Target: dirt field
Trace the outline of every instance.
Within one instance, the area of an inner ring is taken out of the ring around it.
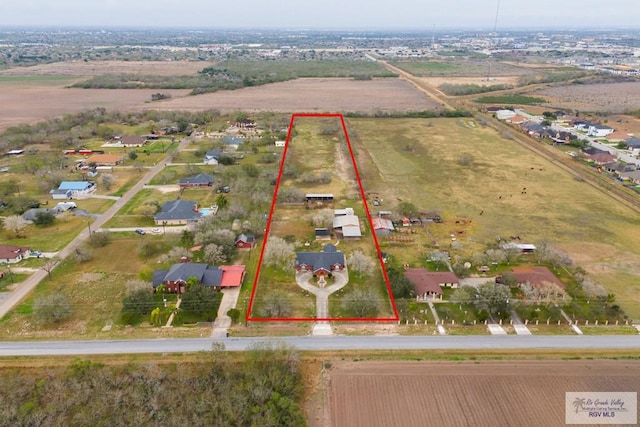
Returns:
[[[544,89],[533,93],[532,96],[541,95],[550,99],[549,105],[558,108],[565,108],[576,109],[582,111],[597,111],[619,113],[629,110],[640,109],[640,81],[635,82],[614,83],[583,85],[561,86]]]
[[[277,112],[337,112],[412,111],[433,109],[438,105],[419,92],[410,84],[399,79],[376,79],[369,81],[357,81],[349,79],[306,78],[292,81],[277,83],[263,86],[246,88],[234,91],[223,91],[191,97],[168,100],[152,104],[154,108],[162,110],[199,110],[215,108],[223,112],[242,110],[251,112],[267,110]],[[140,105],[140,109],[149,108]]]
[[[185,75],[194,74],[211,64],[206,62],[174,61],[94,61],[90,62],[78,61],[71,62],[62,62],[47,64],[42,64],[30,67],[21,67],[0,71],[0,77],[5,76],[56,76],[87,77],[100,75],[123,74],[148,74],[165,76],[176,75]]]
[[[565,426],[565,392],[610,391],[637,391],[640,384],[640,361],[562,361],[476,362],[353,362],[335,361],[326,374],[327,398],[329,409],[328,420],[310,419],[310,426],[328,425],[335,427],[422,425],[445,426]]]

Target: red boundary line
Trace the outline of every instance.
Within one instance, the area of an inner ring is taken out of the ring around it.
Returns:
[[[343,115],[338,113],[294,113],[291,117],[287,136],[276,183],[266,227],[257,268],[250,299],[245,319],[246,321],[261,322],[305,321],[364,322],[380,322],[397,321],[399,317],[395,300],[392,293],[389,278],[382,257],[378,240],[373,227],[371,215],[355,159],[352,147]],[[379,263],[381,267],[387,290],[393,309],[394,317],[386,318],[309,318],[305,317],[301,318],[292,317],[286,318],[273,318],[251,317],[255,295],[261,271],[264,253],[268,236],[270,232],[272,218],[276,203],[277,196],[283,173],[285,161],[290,141],[295,119],[299,117],[330,117],[339,118],[345,138],[358,185],[361,197],[363,201],[368,222],[376,248]]]

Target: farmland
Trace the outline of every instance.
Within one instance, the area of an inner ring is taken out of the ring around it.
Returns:
[[[362,362],[334,361],[327,374],[327,398],[330,409],[330,426],[438,425],[476,425],[480,426],[511,425],[537,425],[565,425],[565,391],[607,391],[636,390],[640,375],[640,363],[636,361],[565,361],[521,361],[509,362],[489,361],[463,362]]]

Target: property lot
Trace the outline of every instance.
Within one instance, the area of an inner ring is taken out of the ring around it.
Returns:
[[[388,242],[382,250],[387,251],[400,262],[418,266],[433,247],[449,251],[452,258],[469,256],[484,249],[499,237],[517,236],[534,243],[545,241],[562,250],[610,291],[618,295],[616,301],[631,318],[640,318],[640,269],[639,220],[636,214],[619,205],[604,194],[571,176],[551,163],[540,158],[518,145],[468,119],[399,119],[395,120],[349,119],[350,134],[365,189],[384,199],[384,210],[393,210],[402,201],[412,202],[419,210],[439,210],[442,214],[443,224],[428,224],[407,242]],[[458,163],[461,153],[469,153],[475,159],[469,167]]]
[[[330,409],[330,426],[347,426],[432,425],[442,426],[463,425],[487,426],[510,425],[533,426],[565,426],[565,391],[636,391],[640,380],[640,363],[636,361],[565,361],[479,362],[357,362],[333,361],[327,375],[327,398]]]

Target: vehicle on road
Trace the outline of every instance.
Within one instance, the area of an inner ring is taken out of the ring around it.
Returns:
[[[151,231],[152,233],[156,233],[157,234],[162,232],[163,231],[159,228],[152,228]]]
[[[146,234],[145,230],[139,228],[135,230],[135,233],[139,235],[144,235]]]

